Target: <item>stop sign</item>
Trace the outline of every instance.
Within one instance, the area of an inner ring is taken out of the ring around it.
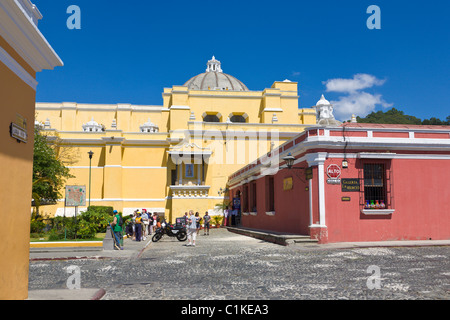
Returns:
[[[337,179],[340,177],[341,173],[341,169],[338,165],[334,164],[330,164],[332,165],[329,165],[326,171],[327,174],[330,179]]]

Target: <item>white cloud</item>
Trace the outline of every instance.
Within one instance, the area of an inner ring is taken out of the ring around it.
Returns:
[[[372,94],[364,92],[354,92],[347,96],[340,97],[339,100],[330,102],[334,107],[334,111],[337,119],[346,120],[350,119],[353,114],[363,117],[375,110],[376,106],[380,105],[385,108],[391,107],[394,104],[390,104],[383,100],[381,94]]]
[[[386,80],[381,80],[372,75],[366,74],[355,74],[352,79],[344,79],[340,78],[328,80],[324,82],[328,92],[334,92],[347,93],[347,95],[339,97],[337,101],[330,101],[334,108],[335,117],[343,121],[350,119],[353,114],[363,117],[375,110],[376,106],[380,105],[385,108],[391,107],[393,104],[385,102],[380,94],[371,94],[360,90],[371,88],[374,86],[380,86],[384,84]]]
[[[357,74],[351,79],[344,79],[340,78],[327,80],[324,83],[327,89],[327,92],[344,92],[351,93],[360,90],[372,87],[376,85],[379,86],[384,84],[386,80],[381,80],[372,75],[366,74]]]

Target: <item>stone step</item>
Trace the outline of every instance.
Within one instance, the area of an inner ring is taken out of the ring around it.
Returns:
[[[247,236],[274,243],[287,246],[288,245],[298,244],[317,243],[318,241],[310,238],[310,236],[302,235],[283,234],[277,233],[271,233],[267,231],[247,229],[248,228],[230,227],[226,227],[229,231]]]

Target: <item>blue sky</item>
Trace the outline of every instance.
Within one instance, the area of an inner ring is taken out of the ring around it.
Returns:
[[[252,90],[262,90],[271,86],[274,81],[288,80],[299,82],[299,107],[312,107],[323,93],[335,106],[335,115],[343,121],[351,112],[363,117],[372,110],[384,110],[394,107],[422,119],[433,117],[444,119],[450,115],[450,21],[450,0],[419,1],[350,0],[334,1],[264,1],[235,0],[225,1],[175,1],[33,0],[44,17],[39,23],[40,30],[64,62],[64,67],[39,73],[37,102],[124,103],[151,105],[162,105],[162,88],[183,84],[193,76],[205,71],[207,62],[213,55],[222,62],[223,71],[238,78]],[[369,30],[365,24],[369,16],[365,11],[373,3],[381,8],[381,30]],[[66,12],[69,5],[78,5],[81,10],[81,30],[69,30],[65,24],[69,16]]]

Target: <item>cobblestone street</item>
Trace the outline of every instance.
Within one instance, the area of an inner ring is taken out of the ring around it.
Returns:
[[[415,247],[332,249],[321,249],[316,245],[300,244],[285,247],[229,232],[225,229],[211,230],[210,236],[204,236],[202,230],[197,238],[197,247],[187,247],[185,242],[179,242],[174,238],[163,238],[159,243],[150,243],[138,258],[120,258],[37,261],[30,262],[29,290],[66,289],[68,275],[66,268],[73,265],[81,267],[81,288],[103,288],[106,292],[102,300],[123,300],[140,299],[163,300],[224,300],[245,299],[260,300],[271,299],[294,300],[317,299],[349,300],[366,299],[374,300],[421,299],[450,299],[450,247]]]

